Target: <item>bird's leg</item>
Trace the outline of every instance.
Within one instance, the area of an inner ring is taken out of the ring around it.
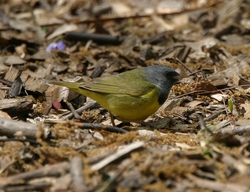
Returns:
[[[114,121],[114,117],[110,111],[109,112],[110,116],[112,125],[115,127],[116,126]]]

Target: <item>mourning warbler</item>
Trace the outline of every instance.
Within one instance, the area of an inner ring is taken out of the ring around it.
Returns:
[[[176,71],[169,67],[156,65],[157,66],[144,67],[121,73],[120,74],[96,78],[89,82],[66,82],[49,80],[48,83],[64,86],[95,100],[103,107],[111,112],[119,120],[132,122],[141,121],[145,119],[152,114],[157,111],[160,106],[164,103],[168,96],[171,88],[178,79],[179,75]]]

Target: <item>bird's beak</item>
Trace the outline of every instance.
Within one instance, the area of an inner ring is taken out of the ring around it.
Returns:
[[[190,76],[185,74],[181,74],[179,75],[178,75],[174,77],[176,80],[180,80],[184,78],[188,77]]]

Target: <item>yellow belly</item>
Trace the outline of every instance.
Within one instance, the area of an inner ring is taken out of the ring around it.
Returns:
[[[106,94],[88,91],[84,89],[84,95],[85,95],[95,100],[101,105],[108,110],[118,119],[124,121],[140,121],[145,119],[152,114],[157,111],[160,106],[158,102],[158,94],[156,89],[155,89],[142,96],[136,97],[125,94]]]

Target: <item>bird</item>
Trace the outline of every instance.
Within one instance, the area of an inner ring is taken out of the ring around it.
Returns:
[[[90,98],[97,101],[102,107],[106,109],[117,119],[126,122],[139,122],[144,120],[157,111],[160,107],[167,99],[173,85],[177,82],[181,75],[173,69],[167,66],[157,65],[152,66],[143,67],[127,71],[119,74],[95,78],[88,82],[67,82],[51,80],[46,80],[46,83],[64,86]]]

